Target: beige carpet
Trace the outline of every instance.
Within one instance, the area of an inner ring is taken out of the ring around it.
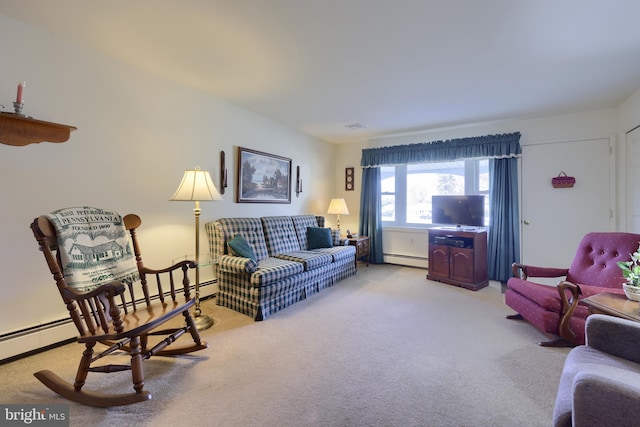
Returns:
[[[216,426],[546,426],[550,423],[559,376],[568,349],[541,348],[535,343],[544,337],[526,322],[504,319],[512,311],[504,305],[499,283],[476,292],[425,280],[425,270],[388,265],[360,267],[358,274],[259,323],[247,317],[215,305],[214,299],[203,303],[204,311],[216,319],[216,325],[202,334],[211,347],[194,356],[153,359],[145,362],[146,388],[153,393],[153,400],[131,406],[103,409],[70,404],[71,426],[178,426],[187,425]],[[40,369],[50,369],[72,382],[81,350],[79,344],[72,344],[0,366],[0,403],[41,404],[67,403],[38,382],[31,374]],[[90,374],[87,387],[100,390],[130,391],[130,373],[113,374]]]

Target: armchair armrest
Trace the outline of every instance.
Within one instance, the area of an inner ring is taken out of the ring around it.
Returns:
[[[218,258],[217,264],[220,271],[232,273],[252,273],[256,271],[257,267],[257,263],[253,259],[237,256],[227,255],[223,255]]]
[[[594,314],[588,317],[586,323],[586,345],[593,348],[621,358],[640,363],[640,323],[629,320],[606,315]]]
[[[557,268],[541,267],[526,265],[518,263],[513,263],[512,268],[513,276],[518,277],[525,280],[529,277],[543,277],[547,278],[564,277],[568,274],[568,268]]]
[[[570,329],[570,320],[579,302],[579,297],[582,293],[581,288],[577,285],[568,281],[562,281],[558,284],[557,288],[562,305],[561,318],[558,327],[559,335],[566,340],[573,342],[576,338],[576,334]]]
[[[606,372],[599,373],[588,371],[576,373],[573,383],[573,406],[572,419],[573,425],[627,425],[630,421],[640,419],[640,408],[637,404],[640,399],[640,388],[629,383],[606,377]]]

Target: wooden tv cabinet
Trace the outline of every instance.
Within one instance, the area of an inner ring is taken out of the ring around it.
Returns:
[[[441,282],[466,288],[475,291],[489,285],[488,284],[487,232],[480,228],[470,228],[445,227],[441,228],[434,228],[429,230],[429,251],[427,279]]]

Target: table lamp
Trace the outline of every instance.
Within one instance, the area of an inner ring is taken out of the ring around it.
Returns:
[[[335,198],[331,200],[327,213],[330,214],[337,214],[337,227],[338,233],[340,230],[340,215],[350,215],[345,201],[343,198]]]

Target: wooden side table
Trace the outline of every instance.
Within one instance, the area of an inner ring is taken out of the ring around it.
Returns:
[[[356,255],[355,259],[356,267],[357,269],[357,261],[362,258],[365,258],[366,264],[368,267],[369,263],[370,250],[369,237],[367,236],[360,236],[358,237],[348,238],[349,245],[356,247]]]
[[[588,306],[591,314],[597,313],[602,314],[606,314],[638,322],[640,322],[640,303],[638,302],[629,300],[624,294],[619,294],[607,292],[602,292],[583,299],[582,302]]]

